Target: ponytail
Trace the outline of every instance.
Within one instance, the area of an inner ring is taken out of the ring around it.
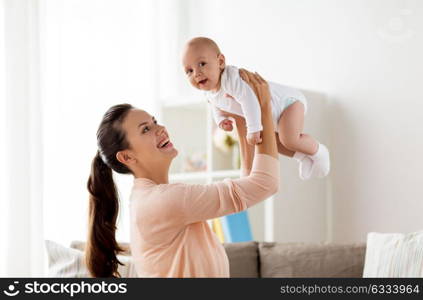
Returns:
[[[126,116],[133,107],[129,104],[120,104],[111,107],[104,115],[97,131],[97,140],[98,150],[96,155],[92,162],[90,175],[87,184],[89,196],[88,236],[85,254],[86,265],[92,277],[120,277],[118,270],[118,264],[122,265],[116,255],[124,251],[117,243],[115,235],[117,229],[116,225],[119,209],[119,204],[118,193],[113,178],[112,170],[121,174],[130,174],[131,170],[128,167],[117,160],[116,155],[118,152],[129,148],[129,144],[126,138],[126,134],[122,128],[122,124]]]
[[[117,190],[113,178],[112,169],[106,165],[98,152],[93,160],[91,168],[91,173],[88,180],[87,186],[89,193],[89,208],[88,231],[88,238],[86,248],[86,263],[90,274],[94,277],[120,277],[118,270],[118,265],[122,263],[118,260],[117,255],[124,250],[118,246],[115,236],[116,229],[116,224],[119,208],[119,202]]]

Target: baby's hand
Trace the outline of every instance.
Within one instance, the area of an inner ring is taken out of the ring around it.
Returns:
[[[224,119],[224,120],[220,122],[219,127],[225,131],[232,131],[233,129],[232,121],[228,119]]]
[[[247,142],[251,145],[253,145],[260,144],[262,141],[261,137],[260,132],[256,132],[252,133],[248,133],[247,136]]]

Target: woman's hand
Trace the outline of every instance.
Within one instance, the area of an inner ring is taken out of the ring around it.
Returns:
[[[261,106],[270,104],[270,101],[271,97],[269,89],[268,84],[257,72],[255,73],[250,72],[244,69],[239,69],[239,73],[242,79],[252,88],[256,95],[258,99]]]
[[[269,87],[267,83],[261,76],[256,73],[254,74],[245,70],[246,69],[240,69],[240,75],[243,80],[252,88],[256,95],[258,99],[260,105],[261,113],[261,120],[263,128],[262,135],[261,133],[262,143],[255,145],[255,153],[266,154],[272,156],[277,159],[278,155],[277,148],[275,137],[275,132],[272,117],[271,97]]]

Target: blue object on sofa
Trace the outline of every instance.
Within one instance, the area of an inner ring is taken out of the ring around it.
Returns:
[[[247,211],[241,211],[243,212],[236,213],[231,215],[225,216],[221,218],[222,226],[225,238],[225,242],[231,243],[236,242],[240,242],[251,241],[253,240]]]

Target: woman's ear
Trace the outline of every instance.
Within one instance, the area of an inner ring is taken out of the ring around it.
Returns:
[[[219,67],[222,71],[225,67],[225,56],[222,54],[218,54]]]
[[[116,153],[116,159],[123,164],[127,166],[128,166],[134,163],[135,161],[131,154],[128,150],[123,150]]]

